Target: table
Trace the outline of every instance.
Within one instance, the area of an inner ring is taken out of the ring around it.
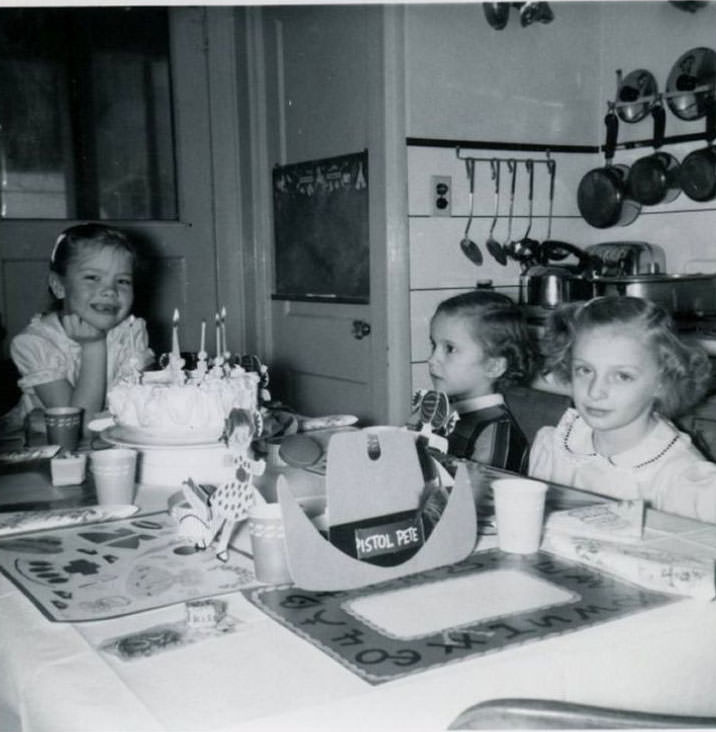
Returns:
[[[6,577],[0,577],[0,702],[14,711],[27,731],[82,730],[250,730],[303,729],[444,729],[466,706],[496,697],[534,697],[673,714],[716,715],[716,604],[686,599],[573,633],[528,644],[373,686],[257,609],[238,593],[227,596],[229,614],[241,622],[235,633],[128,663],[95,650],[103,640],[131,631],[182,619],[185,608],[177,605],[124,618],[80,624],[50,623]],[[41,490],[42,469],[0,479],[0,502],[18,500],[25,480],[36,498]],[[160,508],[168,490],[140,485],[138,501],[146,509]],[[494,537],[481,536],[477,550],[494,546]],[[67,489],[71,500],[87,500],[82,491]],[[552,486],[554,495],[570,490]]]

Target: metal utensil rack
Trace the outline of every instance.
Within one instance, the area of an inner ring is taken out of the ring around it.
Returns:
[[[532,164],[546,164],[549,171],[556,170],[556,162],[552,157],[549,149],[545,150],[545,159],[525,158],[505,157],[491,156],[493,157],[471,156],[465,156],[461,155],[462,148],[458,145],[455,151],[457,159],[474,163],[493,163],[493,162],[513,164],[525,163],[525,165]]]

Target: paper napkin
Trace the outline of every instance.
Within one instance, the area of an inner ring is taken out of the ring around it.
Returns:
[[[623,542],[635,542],[641,540],[643,532],[644,512],[644,502],[639,499],[617,502],[606,502],[549,513],[545,523],[545,531],[550,532],[557,532],[574,536],[598,538]]]
[[[716,563],[713,559],[692,557],[684,554],[670,552],[644,545],[635,545],[577,536],[552,531],[546,533],[541,548],[563,557],[605,570],[648,589],[707,600],[712,600],[716,595],[715,573]]]

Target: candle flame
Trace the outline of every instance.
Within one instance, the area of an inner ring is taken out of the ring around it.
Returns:
[[[221,318],[222,322],[225,320],[226,316],[226,308],[223,306],[222,305],[221,312]]]
[[[178,309],[175,308],[174,310],[173,317],[173,323],[176,324],[179,322],[179,313]]]

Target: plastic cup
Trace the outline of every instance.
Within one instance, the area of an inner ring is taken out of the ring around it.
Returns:
[[[538,550],[541,539],[547,485],[543,482],[524,478],[507,478],[494,480],[492,484],[494,498],[499,549],[505,552],[521,554],[531,554]]]
[[[129,505],[133,503],[135,490],[135,481],[137,454],[135,450],[124,448],[114,448],[110,449],[90,452],[90,469],[94,479],[98,503],[102,505]]]
[[[44,413],[48,444],[58,444],[64,451],[73,452],[77,450],[82,433],[83,409],[79,407],[57,407],[46,409]]]
[[[280,505],[276,503],[262,503],[253,505],[249,510],[249,530],[254,560],[254,570],[257,580],[269,584],[279,584],[290,583],[292,580],[288,565],[284,529]]]

